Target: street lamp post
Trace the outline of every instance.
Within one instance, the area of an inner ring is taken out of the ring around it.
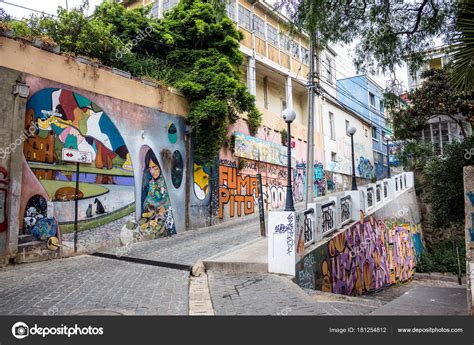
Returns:
[[[387,138],[387,145],[386,143],[387,149],[387,178],[390,178],[391,176],[390,168],[389,153],[389,138]]]
[[[287,108],[282,112],[282,116],[283,120],[287,123],[287,183],[286,200],[285,211],[295,211],[294,206],[292,189],[291,176],[291,123],[296,119],[296,114],[294,110]]]
[[[347,129],[347,134],[349,134],[351,138],[351,146],[352,166],[352,186],[351,190],[356,191],[357,189],[356,177],[355,172],[355,166],[354,149],[354,145],[353,136],[356,132],[356,128],[353,126],[352,126]]]

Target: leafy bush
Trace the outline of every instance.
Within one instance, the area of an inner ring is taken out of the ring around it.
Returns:
[[[461,271],[464,275],[466,266],[465,264],[466,260],[465,243],[463,239],[458,239],[456,240],[446,240],[436,244],[432,251],[424,250],[421,254],[416,267],[417,272],[427,273],[436,272],[458,274],[458,260],[456,250],[456,246],[459,252],[459,256]]]
[[[35,16],[20,21],[8,19],[14,34],[23,37],[50,37],[61,46],[62,50],[77,55],[81,55],[100,60],[103,64],[128,71],[135,75],[160,81],[181,91],[189,101],[190,113],[187,118],[195,143],[195,159],[205,162],[215,157],[225,141],[228,127],[238,119],[238,114],[246,114],[250,134],[255,134],[261,122],[261,114],[255,104],[255,97],[249,93],[246,87],[240,80],[240,68],[244,60],[239,48],[239,42],[243,36],[228,17],[216,12],[212,4],[204,0],[181,0],[178,6],[167,12],[162,19],[153,18],[149,13],[151,6],[131,10],[127,10],[115,1],[107,0],[96,8],[93,15],[89,18],[85,15],[86,0],[80,8],[69,11],[59,8],[57,18]]]
[[[474,140],[471,136],[462,142],[457,142],[444,147],[444,156],[434,157],[427,163],[424,172],[426,175],[425,191],[426,197],[426,201],[430,203],[432,208],[430,223],[433,228],[444,228],[448,227],[453,223],[464,223],[464,199],[463,166],[474,164],[474,156],[467,154],[474,146]]]

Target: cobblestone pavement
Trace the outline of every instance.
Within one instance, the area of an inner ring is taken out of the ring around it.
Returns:
[[[461,290],[456,283],[427,280],[420,281],[414,280],[409,283],[389,288],[378,293],[357,297],[339,295],[312,290],[301,289],[286,277],[268,274],[252,273],[232,273],[213,271],[208,271],[209,284],[215,315],[367,315],[383,311],[384,306],[405,296],[407,292],[415,292],[421,288],[433,290],[438,293],[440,307],[437,312],[442,314],[443,299],[450,299],[449,294]],[[464,307],[460,306],[446,310],[446,314],[455,314],[460,315],[465,314]],[[431,301],[419,302],[423,304]],[[405,312],[400,308],[400,313]]]
[[[78,231],[78,250],[81,252],[92,252],[106,248],[117,247],[121,245],[120,238],[120,233],[123,226],[130,220],[134,220],[134,211],[131,214],[106,224],[90,230]],[[62,234],[62,243],[72,249],[74,245],[74,233],[68,233],[66,234]]]
[[[12,266],[0,270],[0,314],[57,315],[92,314],[96,313],[105,314],[118,313],[128,315],[187,314],[189,272],[95,257],[87,255],[71,258]]]
[[[121,255],[150,260],[169,262],[186,265],[193,265],[199,260],[205,259],[222,252],[255,239],[259,237],[259,221],[254,221],[256,222],[231,224],[227,226],[210,227],[197,230],[186,231],[173,236],[150,241],[136,243],[125,249],[112,249],[105,252],[115,255],[118,251]]]
[[[77,257],[10,266],[0,269],[0,314],[58,315],[71,314],[106,314],[161,315],[188,314],[188,294],[189,272],[180,270],[87,255]],[[244,243],[258,237],[258,221],[252,224],[248,222],[184,232],[173,236],[135,244],[120,249],[120,255],[192,266],[197,261]],[[109,231],[117,237],[123,223],[119,220],[115,229],[111,224],[104,227],[103,231]],[[89,234],[89,243],[93,243],[94,235]],[[86,232],[80,235],[80,240],[88,236]],[[108,253],[114,253],[118,249],[111,249]]]
[[[213,271],[208,271],[209,284],[215,315],[336,315],[365,315],[375,310],[379,305],[374,305],[369,302],[362,302],[331,300],[321,302],[314,299],[285,276],[257,273],[232,273]]]

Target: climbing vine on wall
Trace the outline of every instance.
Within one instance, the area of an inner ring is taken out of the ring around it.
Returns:
[[[86,0],[80,8],[69,11],[60,8],[56,18],[38,16],[16,22],[10,27],[17,28],[16,36],[49,37],[61,46],[63,51],[98,59],[105,65],[126,70],[137,76],[144,76],[160,81],[181,91],[189,101],[190,111],[187,120],[191,128],[195,143],[195,158],[205,162],[215,157],[224,143],[228,127],[237,120],[240,114],[244,114],[251,133],[255,134],[261,122],[261,115],[255,104],[255,97],[249,93],[246,87],[240,80],[240,67],[243,62],[243,56],[239,49],[239,42],[243,37],[229,18],[222,14],[222,9],[205,0],[181,0],[178,6],[165,13],[164,18],[158,19],[150,15],[151,6],[143,8],[128,10],[116,2],[108,0],[97,7],[89,19],[84,13],[88,5]]]

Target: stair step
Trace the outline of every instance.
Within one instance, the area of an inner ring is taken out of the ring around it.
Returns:
[[[36,241],[34,236],[30,234],[22,234],[24,235],[19,235],[18,239],[18,243],[20,244],[29,243],[27,242],[32,242]]]

